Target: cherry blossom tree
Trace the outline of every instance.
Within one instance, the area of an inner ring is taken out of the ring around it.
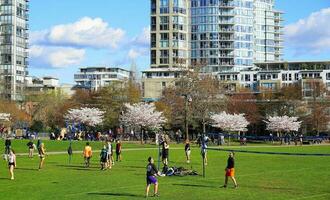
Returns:
[[[120,118],[121,124],[132,128],[137,127],[141,128],[141,141],[143,144],[143,129],[152,129],[159,128],[167,121],[162,112],[157,111],[155,106],[154,104],[138,103],[136,104],[125,104],[126,112],[123,113]]]
[[[225,112],[223,112],[219,114],[214,114],[210,117],[213,121],[213,122],[212,126],[215,127],[219,128],[225,131],[232,132],[238,132],[240,135],[240,131],[241,132],[247,131],[247,127],[249,124],[244,115],[245,114],[229,114]],[[229,139],[230,141],[230,136]]]
[[[11,115],[7,113],[0,113],[0,122],[3,121],[10,121],[10,119]]]
[[[94,127],[102,123],[103,122],[104,114],[105,112],[100,110],[97,108],[93,108],[81,107],[83,108],[75,109],[70,109],[66,115],[65,114],[65,119],[71,122],[80,123],[81,123],[88,126]]]
[[[302,122],[297,120],[299,119],[296,117],[291,117],[284,115],[286,116],[277,116],[271,117],[273,116],[268,117],[266,122],[265,120],[265,122],[267,125],[267,130],[273,131],[278,133],[279,134],[283,133],[284,132],[290,132],[294,131],[295,132],[299,131]]]

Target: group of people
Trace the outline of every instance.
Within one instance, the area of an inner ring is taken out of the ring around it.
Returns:
[[[101,170],[111,169],[114,164],[114,158],[113,149],[114,149],[111,141],[107,141],[101,150],[100,155],[100,160]],[[84,148],[83,153],[84,160],[85,164],[85,167],[90,167],[90,161],[93,155],[92,148],[89,142],[87,142]],[[117,139],[116,144],[115,150],[116,156],[116,161],[119,162],[117,161],[121,162],[122,160],[122,144],[119,139],[118,141]]]
[[[4,158],[8,163],[8,167],[11,181],[12,180],[14,180],[14,169],[17,168],[16,155],[14,149],[12,148],[12,144],[10,139],[8,137],[5,141],[5,149]],[[32,140],[27,143],[27,144],[29,151],[29,155],[28,153],[29,158],[32,158],[33,156],[34,150],[37,149],[39,154],[40,160],[38,170],[39,168],[39,170],[43,168],[45,156],[45,154],[46,156],[44,143],[40,140],[38,140],[37,145],[34,144]]]
[[[145,194],[147,198],[149,195],[150,186],[154,184],[154,196],[159,197],[158,188],[158,182],[157,177],[164,176],[166,175],[162,173],[155,167],[154,160],[152,157],[148,157],[148,163],[146,169],[146,187]],[[111,169],[114,164],[114,156],[113,151],[114,149],[111,141],[107,141],[104,145],[100,153],[100,158],[101,170]],[[11,147],[11,140],[7,139],[5,142],[5,158],[8,162],[8,166],[11,180],[14,180],[14,169],[17,167],[16,162],[16,158],[15,151]],[[229,178],[233,181],[235,188],[239,187],[235,178],[235,166],[234,153],[230,151],[225,170],[225,181],[223,187],[227,188]],[[38,140],[37,145],[34,144],[32,140],[27,143],[29,151],[29,159],[33,157],[34,150],[37,148],[40,160],[39,165],[39,170],[43,168],[46,153],[44,143],[40,140]],[[93,151],[91,146],[89,142],[87,142],[84,148],[83,153],[85,167],[90,167],[90,162],[93,155]],[[169,146],[169,140],[165,137],[161,144],[162,146],[162,159],[164,166],[168,166]],[[116,161],[121,161],[122,146],[121,142],[117,139],[115,149],[116,157]],[[184,147],[186,158],[187,163],[190,163],[191,146],[189,140],[186,140],[185,147]],[[206,159],[207,151],[207,146],[205,140],[202,144],[202,155],[204,160]],[[68,152],[71,151],[71,155],[72,153],[71,142]]]
[[[148,163],[146,169],[146,184],[145,197],[149,196],[150,187],[153,183],[154,187],[154,197],[159,197],[158,189],[159,185],[157,178],[158,177],[165,176],[165,174],[161,173],[157,168],[154,163],[154,159],[151,157],[148,158]],[[225,167],[225,179],[224,183],[223,188],[227,188],[229,177],[232,181],[235,189],[239,187],[238,186],[235,176],[235,165],[234,152],[230,152],[228,157],[226,169]],[[186,142],[185,149],[189,149],[190,152],[190,147],[189,142]]]

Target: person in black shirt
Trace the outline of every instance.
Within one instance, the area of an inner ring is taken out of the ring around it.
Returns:
[[[190,163],[190,157],[191,151],[190,144],[189,140],[186,140],[185,149],[185,153],[187,161],[185,162]]]
[[[8,137],[5,141],[5,154],[8,155],[9,155],[11,147],[11,141]]]
[[[225,183],[223,187],[226,188],[228,183],[228,178],[229,176],[232,180],[235,186],[236,189],[238,187],[235,177],[235,171],[234,166],[235,168],[234,152],[230,152],[229,155],[229,157],[227,161],[227,166],[225,170],[226,174],[225,172]]]
[[[165,140],[167,139],[165,139],[162,144],[162,160],[163,164],[167,166],[168,164],[169,149],[169,145],[167,141]]]
[[[27,157],[32,158],[33,157],[33,153],[34,153],[35,146],[32,140],[30,140],[27,144],[29,151],[29,156]]]
[[[152,184],[154,184],[154,196],[159,196],[158,191],[158,181],[156,177],[156,176],[160,176],[160,174],[157,169],[154,163],[154,159],[151,157],[149,157],[148,160],[147,170],[146,177],[147,184],[146,189],[146,197],[148,197],[150,186]]]

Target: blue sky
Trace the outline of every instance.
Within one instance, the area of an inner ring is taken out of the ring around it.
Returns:
[[[41,76],[50,75],[58,77],[62,83],[73,83],[73,74],[82,66],[122,66],[128,69],[134,60],[137,64],[139,71],[149,67],[149,58],[148,49],[149,41],[148,37],[149,17],[149,0],[131,0],[127,1],[103,0],[32,0],[30,4],[30,28],[31,36],[30,43],[31,47],[29,71],[31,75]],[[330,29],[328,24],[330,20],[330,0],[276,0],[276,8],[285,12],[286,49],[284,59],[289,60],[330,60]]]

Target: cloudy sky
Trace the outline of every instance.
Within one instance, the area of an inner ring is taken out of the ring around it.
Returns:
[[[149,0],[131,0],[127,1],[121,0],[31,0],[30,5],[30,64],[29,71],[31,75],[41,76],[50,75],[60,78],[62,83],[73,83],[73,75],[81,66],[120,66],[129,69],[133,59],[137,64],[139,71],[148,68],[149,62],[148,50],[149,46]],[[330,60],[330,0],[276,0],[276,8],[285,12],[285,32],[286,46],[284,60]]]

